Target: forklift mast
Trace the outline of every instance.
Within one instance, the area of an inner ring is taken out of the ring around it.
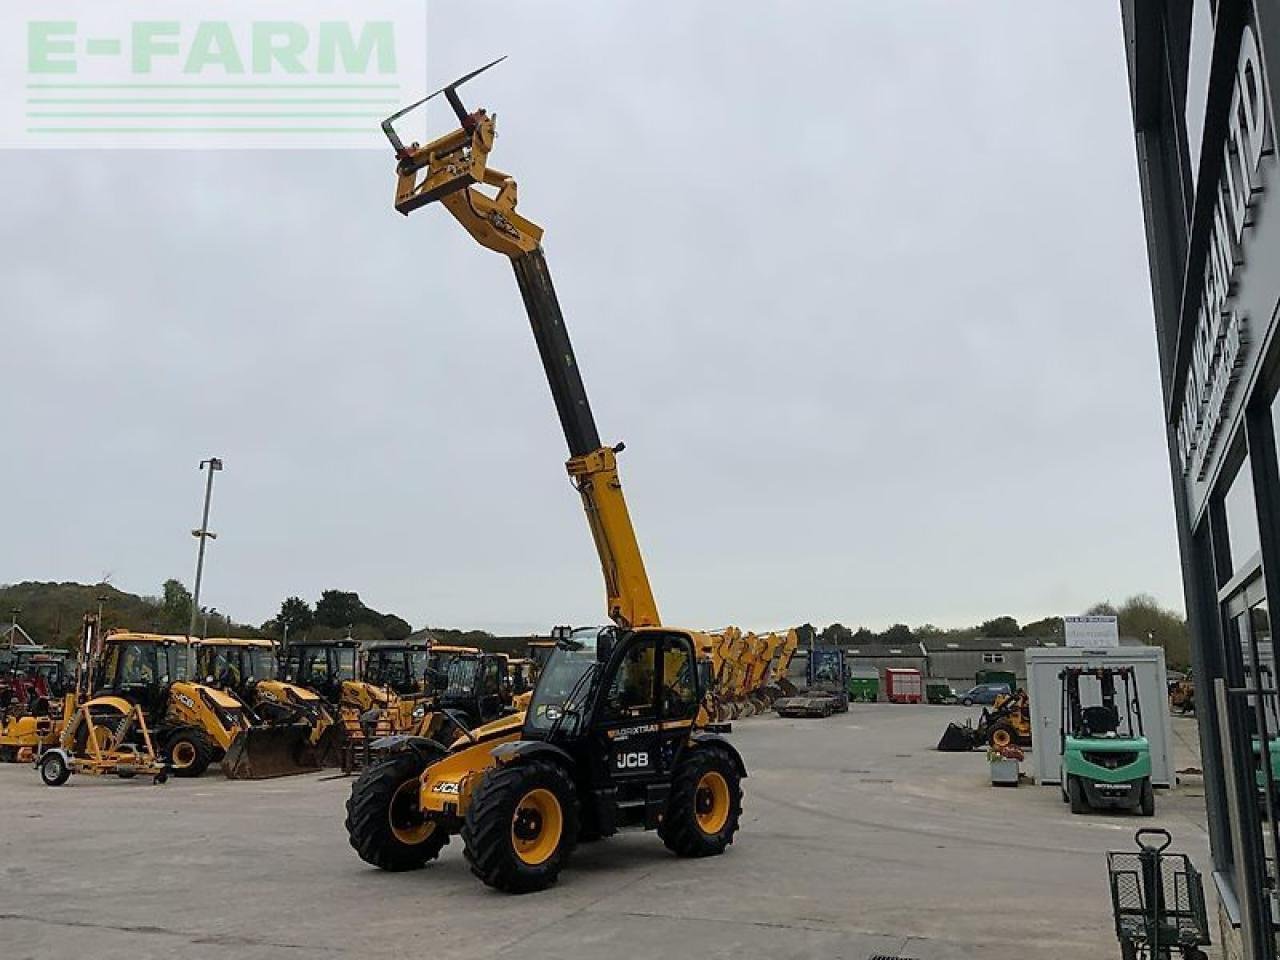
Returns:
[[[543,229],[516,212],[517,184],[513,177],[488,166],[487,160],[494,143],[496,118],[482,109],[467,113],[456,92],[460,85],[491,66],[492,62],[389,118],[381,125],[396,152],[398,177],[394,207],[404,215],[439,200],[478,243],[510,258],[569,450],[567,470],[583,504],[604,577],[609,617],[623,628],[660,625],[659,614],[621,486],[616,459],[625,445],[602,445],[541,244]],[[394,130],[394,121],[440,94],[444,94],[459,121],[459,128],[429,143],[405,146]],[[492,197],[482,187],[497,191]]]

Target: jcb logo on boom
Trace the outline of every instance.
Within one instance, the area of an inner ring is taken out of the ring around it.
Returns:
[[[190,709],[195,709],[196,704],[193,699],[184,693],[179,692],[174,694],[175,699],[181,704]]]
[[[636,769],[648,768],[649,764],[649,754],[646,752],[633,752],[629,753],[619,753],[616,758],[616,765],[619,770]]]

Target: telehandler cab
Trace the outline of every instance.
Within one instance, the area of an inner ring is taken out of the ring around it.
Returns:
[[[438,199],[479,243],[510,258],[570,453],[567,470],[581,497],[605,581],[608,613],[615,625],[562,633],[540,673],[526,713],[469,731],[448,748],[432,737],[403,737],[397,751],[361,775],[348,799],[346,826],[351,844],[364,860],[389,871],[416,868],[435,858],[454,833],[461,833],[467,863],[483,883],[508,892],[538,891],[554,883],[579,839],[605,837],[625,827],[656,829],[668,848],[682,856],[718,855],[731,843],[739,825],[745,765],[735,748],[716,733],[694,729],[706,694],[697,655],[706,636],[663,627],[623,494],[616,459],[624,445],[602,446],[540,243],[543,230],[516,213],[517,183],[486,164],[494,142],[494,118],[483,110],[467,113],[456,90],[478,70],[441,90],[458,118],[460,128],[422,147],[402,144],[393,121],[432,97],[389,118],[382,126],[396,152],[398,180],[395,208],[405,214]],[[441,724],[453,718],[441,710]],[[480,185],[497,189],[492,197]]]

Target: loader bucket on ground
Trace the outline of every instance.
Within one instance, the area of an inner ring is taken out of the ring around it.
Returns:
[[[936,746],[937,751],[952,752],[966,752],[972,750],[976,744],[975,729],[966,725],[950,723]]]
[[[273,726],[254,727],[244,731],[231,743],[222,762],[223,772],[228,779],[263,779],[317,771],[320,767],[316,750],[309,742],[310,729],[305,723]]]
[[[324,730],[313,749],[315,759],[318,766],[325,767],[343,767],[348,740],[346,730],[342,723],[338,722],[332,724]]]

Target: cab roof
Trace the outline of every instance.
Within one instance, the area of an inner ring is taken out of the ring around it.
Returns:
[[[192,641],[202,646],[240,646],[272,649],[276,646],[275,642],[266,638],[223,637],[217,638],[211,637],[207,639]]]
[[[104,639],[104,643],[127,643],[179,644],[186,645],[193,641],[184,635],[167,635],[128,631],[115,631],[107,634]]]

